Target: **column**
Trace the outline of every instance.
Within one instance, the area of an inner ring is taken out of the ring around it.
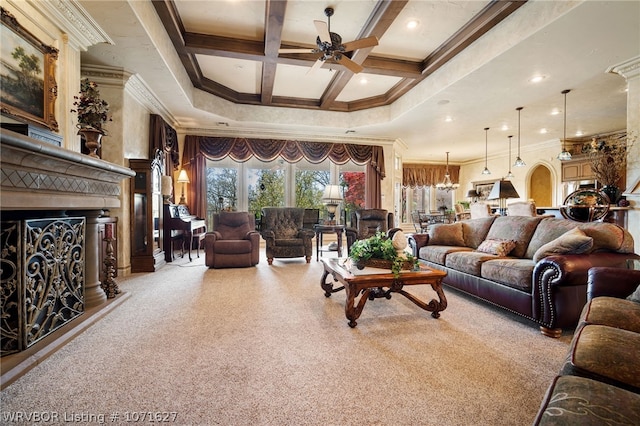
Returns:
[[[74,214],[85,216],[86,224],[85,267],[85,291],[84,296],[85,310],[102,304],[106,302],[107,298],[105,293],[101,287],[101,283],[99,277],[99,255],[98,244],[100,244],[98,223],[97,218],[101,216],[103,212],[102,210],[91,210],[87,211],[73,211]]]
[[[618,74],[626,79],[627,85],[627,132],[628,136],[636,139],[627,156],[627,170],[626,179],[627,187],[624,194],[629,201],[631,209],[628,213],[628,229],[635,241],[635,252],[640,254],[640,56],[638,56],[611,67],[606,71]]]

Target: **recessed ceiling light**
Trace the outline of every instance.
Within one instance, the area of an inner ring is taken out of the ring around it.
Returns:
[[[579,130],[577,132],[576,130],[575,136],[579,137],[582,136],[583,136],[583,132]]]
[[[529,79],[529,82],[534,83],[538,83],[545,79],[547,77],[543,75],[536,75]]]
[[[502,131],[506,131],[510,129],[509,128],[508,125],[504,124],[505,125],[502,125],[501,129]]]
[[[446,116],[445,118],[445,122],[452,122],[453,120],[451,116]]]
[[[409,29],[414,29],[419,26],[419,21],[417,20],[411,20],[407,22],[406,27]]]
[[[446,99],[445,99],[438,101],[437,104],[440,105],[445,105],[449,103],[450,101]]]
[[[364,85],[368,83],[368,80],[364,77],[363,76],[360,80],[360,84]]]
[[[551,115],[556,115],[560,114],[560,110],[556,108],[555,108],[551,111]]]
[[[546,128],[542,128],[541,130],[540,128],[540,132],[541,134],[545,134],[547,133],[547,129]]]

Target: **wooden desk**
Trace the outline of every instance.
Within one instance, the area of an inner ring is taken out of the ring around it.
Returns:
[[[338,257],[342,257],[342,235],[345,229],[345,225],[329,225],[317,224],[313,226],[316,236],[316,260],[318,261],[321,252],[325,252],[334,251],[327,248],[323,248],[323,234],[331,233],[335,233],[337,237],[337,249]]]
[[[382,297],[390,300],[392,292],[399,293],[424,310],[432,312],[432,318],[439,318],[440,312],[446,309],[447,301],[443,291],[441,282],[448,273],[421,265],[419,271],[402,271],[399,278],[395,278],[393,272],[384,273],[376,272],[367,274],[367,267],[364,271],[353,272],[347,269],[344,264],[346,259],[332,258],[330,259],[322,259],[324,270],[320,284],[325,293],[325,297],[330,297],[332,293],[342,290],[346,290],[345,313],[349,325],[352,329],[357,325],[357,321],[367,301]],[[403,286],[427,284],[432,286],[433,290],[437,293],[439,300],[433,299],[427,303],[417,298],[403,289]],[[333,282],[338,282],[343,285],[338,288],[334,288]],[[325,281],[330,274],[332,278],[332,282]],[[372,271],[382,271],[377,268]],[[359,295],[359,301],[355,301]]]

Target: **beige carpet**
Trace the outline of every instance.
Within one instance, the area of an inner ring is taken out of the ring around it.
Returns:
[[[355,329],[349,328],[344,313],[344,291],[325,298],[319,284],[322,269],[319,263],[305,264],[302,259],[278,260],[269,268],[262,252],[261,263],[256,268],[213,270],[203,267],[203,259],[177,261],[152,274],[137,274],[118,282],[131,298],[1,393],[1,416],[13,412],[46,412],[106,415],[105,422],[124,425],[127,413],[177,413],[175,424],[208,425],[531,425],[545,391],[567,351],[570,335],[555,340],[541,335],[534,324],[445,288],[450,306],[436,320],[400,295],[368,302]],[[427,298],[432,291],[426,286],[414,286],[409,290]],[[111,413],[119,413],[116,422]]]

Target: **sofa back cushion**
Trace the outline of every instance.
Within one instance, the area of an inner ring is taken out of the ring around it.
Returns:
[[[593,238],[588,236],[578,227],[568,231],[559,237],[540,247],[534,254],[533,259],[536,263],[545,257],[558,254],[581,254],[591,251],[593,244]]]
[[[500,216],[495,219],[485,239],[491,239],[514,240],[516,243],[515,248],[510,252],[510,256],[520,258],[524,257],[532,237],[539,223],[543,219],[540,217],[511,216]]]
[[[581,224],[578,226],[586,235],[593,238],[594,242],[591,252],[604,251],[613,251],[621,253],[634,253],[634,245],[632,236],[627,230],[615,224],[604,222],[590,222]]]
[[[428,231],[429,237],[428,244],[431,245],[458,246],[465,246],[465,241],[463,235],[463,229],[461,221],[450,224],[437,224],[430,226]]]
[[[577,227],[580,223],[564,219],[554,218],[544,218],[537,227],[531,239],[524,256],[526,258],[533,259],[536,252],[544,245],[556,239],[568,231]]]
[[[489,217],[461,221],[465,243],[464,245],[476,249],[484,241],[491,226],[496,218],[496,216]]]

